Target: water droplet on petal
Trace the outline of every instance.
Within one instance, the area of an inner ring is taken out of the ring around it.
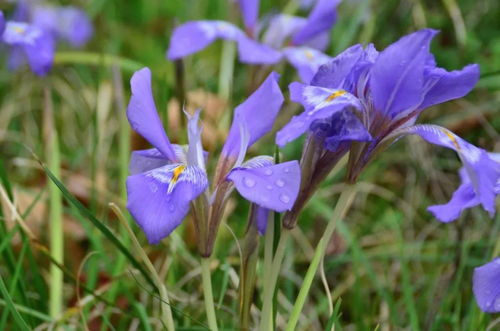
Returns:
[[[280,199],[283,203],[287,203],[290,202],[290,198],[289,196],[285,194],[281,194],[279,198],[280,198]]]
[[[250,188],[255,186],[255,180],[251,178],[244,178],[244,184],[248,187]]]
[[[268,168],[269,169],[265,169],[264,174],[268,176],[270,176],[274,173],[273,172],[272,170]]]
[[[150,183],[149,186],[150,190],[154,193],[156,193],[158,190],[158,188],[156,184],[154,183]]]
[[[290,170],[287,166],[284,170],[285,173],[289,173],[290,171]]]
[[[274,188],[270,185],[267,185],[266,188],[267,190],[271,190]]]
[[[276,185],[276,186],[280,187],[284,187],[285,183],[284,180],[280,179],[278,179],[278,181],[277,179],[275,183]]]
[[[169,210],[170,212],[174,212],[175,210],[175,205],[174,204],[170,204],[169,206]]]

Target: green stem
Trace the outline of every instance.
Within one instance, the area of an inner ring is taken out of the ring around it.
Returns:
[[[299,317],[305,303],[305,301],[320,263],[324,256],[326,249],[335,229],[337,223],[344,217],[352,202],[356,191],[354,185],[346,185],[345,189],[341,194],[334,211],[332,218],[328,224],[317,246],[312,260],[310,264],[292,311],[289,321],[285,330],[290,331],[295,330]]]
[[[61,193],[57,186],[53,183],[49,183],[49,204],[50,208],[49,215],[50,247],[50,256],[58,263],[63,264],[64,254],[64,236],[62,220],[62,201]],[[55,130],[52,96],[50,91],[47,87],[44,91],[44,128],[47,145],[46,153],[48,168],[56,177],[60,178],[60,158],[59,143],[56,128]],[[50,269],[49,313],[52,318],[58,318],[62,311],[63,305],[63,273],[55,264],[51,264]]]
[[[233,81],[234,63],[235,56],[236,52],[236,46],[234,42],[229,41],[225,41],[223,44],[219,75],[219,79],[218,86],[219,90],[218,91],[219,96],[225,100],[228,100],[231,93],[231,89]]]
[[[209,327],[212,331],[216,331],[218,330],[215,311],[212,291],[212,287],[210,271],[210,258],[203,258],[202,256],[201,261],[202,277],[204,296],[205,305],[208,323]]]
[[[290,234],[290,230],[283,228],[278,244],[273,261],[271,268],[270,274],[268,278],[264,280],[264,295],[261,321],[259,330],[272,330],[272,325],[273,323],[271,317],[273,316],[272,311],[272,306],[276,285],[279,275],[281,269],[281,265],[284,257],[285,250],[288,240]]]
[[[129,72],[134,72],[145,66],[142,64],[129,59],[109,54],[104,54],[88,52],[76,51],[70,51],[66,52],[58,52],[55,54],[54,63],[57,64],[79,64],[101,66],[109,66],[116,65],[120,67],[120,68]]]

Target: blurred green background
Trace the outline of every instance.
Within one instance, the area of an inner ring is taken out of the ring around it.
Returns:
[[[128,82],[134,70],[146,65],[152,69],[156,103],[174,142],[186,142],[174,98],[176,85],[173,64],[164,59],[170,36],[175,25],[191,20],[222,19],[241,25],[236,4],[229,0],[91,0],[59,3],[83,6],[92,18],[96,32],[91,42],[79,52],[60,45],[53,70],[46,78],[37,78],[27,70],[9,72],[4,64],[0,70],[0,175],[6,194],[1,196],[0,263],[0,329],[19,329],[19,316],[30,328],[63,325],[80,329],[137,329],[160,328],[159,303],[151,287],[114,245],[82,213],[82,209],[66,200],[63,205],[64,250],[64,313],[56,320],[48,316],[49,259],[43,249],[49,245],[49,181],[31,151],[44,162],[55,161],[47,137],[55,132],[59,135],[60,179],[69,192],[131,249],[130,239],[107,205],[113,201],[125,211],[124,181],[129,150],[148,146],[128,130],[124,110],[130,93]],[[324,261],[324,274],[339,312],[330,315],[325,287],[317,277],[298,325],[303,330],[323,330],[332,320],[339,329],[483,330],[500,328],[496,317],[480,313],[471,294],[472,268],[489,261],[500,234],[500,217],[491,218],[478,208],[465,212],[457,222],[441,225],[425,208],[432,204],[446,202],[457,187],[460,163],[454,152],[432,147],[415,137],[397,142],[365,170],[354,206],[336,233]],[[427,109],[418,121],[444,125],[467,140],[490,151],[500,151],[500,2],[495,0],[451,0],[433,1],[403,0],[344,0],[338,7],[338,21],[332,32],[328,54],[333,56],[354,43],[374,43],[379,50],[408,33],[427,26],[441,31],[431,46],[439,65],[449,70],[458,69],[469,63],[480,63],[482,77],[476,88],[465,98]],[[247,97],[251,68],[235,61],[234,76],[229,98],[220,97],[220,76],[223,42],[218,42],[185,60],[188,108],[202,107],[205,145],[212,157],[211,169],[223,142],[233,108]],[[169,287],[176,323],[184,330],[204,329],[205,317],[193,229],[189,220],[159,246],[149,246],[137,226],[132,228]],[[286,322],[316,244],[342,188],[343,168],[332,174],[306,208],[286,254],[277,299],[279,330]],[[213,262],[213,283],[220,328],[237,329],[237,287],[239,263],[238,242],[245,231],[248,205],[235,194],[229,206],[226,225],[222,225]],[[251,148],[250,154],[274,153],[273,134]],[[283,63],[275,69],[283,75],[280,83],[286,96],[288,83],[299,78]],[[279,12],[289,5],[289,1],[262,1],[260,13]],[[300,140],[281,151],[282,161],[300,158]],[[51,124],[44,116],[44,90],[51,94],[55,122]],[[251,316],[257,321],[262,297],[259,277]],[[300,108],[287,102],[276,129]],[[34,236],[28,237],[11,210],[13,205]],[[0,8],[8,16],[14,5],[2,1]],[[1,61],[5,64],[6,52],[2,48]]]

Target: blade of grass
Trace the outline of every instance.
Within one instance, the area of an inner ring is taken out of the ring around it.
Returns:
[[[61,193],[53,183],[49,183],[49,212],[50,252],[53,259],[62,264],[64,259],[64,234],[62,222],[62,200]],[[47,144],[45,153],[48,160],[47,167],[53,172],[56,177],[60,177],[60,154],[58,136],[54,123],[54,115],[52,99],[52,94],[49,88],[44,88],[44,124],[44,138]],[[50,274],[49,313],[52,318],[56,318],[61,314],[63,307],[63,274],[56,266],[50,265]]]
[[[51,181],[53,181],[61,191],[65,199],[76,208],[79,213],[93,224],[129,261],[136,269],[138,269],[148,283],[156,290],[158,289],[151,277],[142,265],[134,258],[129,250],[113,233],[103,222],[99,220],[79,201],[71,194],[65,186],[44,164],[40,162],[40,165]]]
[[[11,296],[8,291],[3,280],[3,278],[0,274],[0,291],[5,301],[5,305],[7,310],[11,313],[16,324],[19,329],[19,330],[28,331],[31,329],[29,327],[20,314],[13,301]]]

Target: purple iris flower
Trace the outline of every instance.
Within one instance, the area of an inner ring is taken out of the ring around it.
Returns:
[[[413,125],[421,112],[431,106],[466,95],[479,80],[479,67],[475,64],[469,65],[460,70],[449,72],[437,66],[429,49],[431,41],[438,31],[426,29],[405,36],[379,53],[371,43],[365,49],[360,45],[352,46],[328,63],[320,67],[310,84],[292,83],[290,87],[291,100],[303,104],[305,111],[292,119],[277,135],[277,144],[283,146],[306,132],[310,132],[310,139],[322,141],[319,146],[320,160],[333,153],[337,156],[350,152],[347,181],[354,182],[364,168],[376,154],[401,137],[407,135],[418,135],[428,142],[455,150],[462,161],[468,182],[479,204],[493,216],[495,207],[495,191],[500,173],[499,163],[491,158],[486,151],[470,144],[445,128],[434,125]],[[463,207],[447,208],[433,206],[430,210],[442,221],[449,221],[455,218]],[[332,167],[327,163],[317,164],[318,167]],[[336,163],[339,157],[331,158]]]
[[[2,11],[0,11],[0,35],[2,35],[5,28],[5,21],[4,16]]]
[[[496,313],[500,312],[500,257],[497,257],[492,261],[484,265],[474,269],[473,280],[473,290],[476,301],[482,311],[489,313]]]
[[[74,47],[82,47],[89,41],[93,34],[93,26],[87,14],[82,10],[73,6],[64,6],[60,7],[52,6],[33,6],[31,13],[31,23],[51,33],[58,38],[67,42]]]
[[[11,57],[9,63],[10,69],[15,69],[26,60],[29,64],[32,71],[36,74],[40,76],[46,75],[51,70],[54,55],[55,45],[53,37],[45,31],[33,25],[22,22],[8,21],[3,32],[1,41],[11,47]]]
[[[245,33],[234,25],[224,21],[192,21],[184,24],[174,30],[167,54],[167,59],[176,60],[202,50],[217,39],[234,40],[238,45],[239,60],[244,63],[269,65],[276,64],[283,58],[296,68],[302,81],[309,82],[319,66],[329,61],[330,57],[322,53],[328,45],[329,39],[329,31],[336,21],[336,7],[341,0],[318,0],[308,18],[299,17],[281,14],[273,16],[262,22],[258,22],[259,0],[240,0],[239,2],[245,28]]]
[[[188,146],[182,146],[170,143],[159,118],[153,98],[151,86],[151,72],[147,67],[134,74],[131,80],[132,95],[127,111],[127,115],[132,128],[146,139],[155,148],[133,152],[130,164],[130,175],[127,180],[128,202],[127,207],[134,218],[145,233],[149,242],[154,244],[170,234],[183,220],[192,205],[200,237],[200,252],[204,255],[210,255],[215,235],[220,219],[214,224],[209,223],[207,210],[213,215],[213,209],[219,212],[228,196],[234,188],[246,199],[256,204],[263,210],[274,210],[280,212],[291,209],[299,190],[300,180],[300,169],[297,161],[293,161],[275,164],[272,158],[267,156],[259,156],[244,162],[247,149],[270,130],[283,101],[283,97],[277,83],[278,75],[272,72],[261,86],[243,103],[236,108],[233,124],[223,150],[220,164],[225,164],[224,173],[218,170],[219,181],[211,195],[207,190],[209,182],[205,166],[206,154],[203,150],[201,140],[201,128],[198,123],[199,119],[199,110],[192,116],[188,116]]]

